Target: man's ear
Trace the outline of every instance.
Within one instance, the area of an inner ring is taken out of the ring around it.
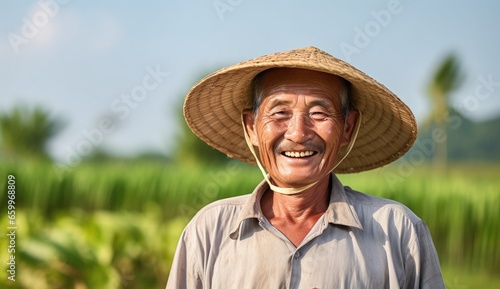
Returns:
[[[359,112],[357,110],[353,110],[349,112],[347,119],[345,122],[343,135],[342,136],[341,147],[349,144],[353,135],[359,116]]]
[[[244,109],[242,113],[243,117],[244,126],[248,134],[250,141],[254,146],[258,146],[257,136],[255,128],[255,117],[254,113],[252,109]]]

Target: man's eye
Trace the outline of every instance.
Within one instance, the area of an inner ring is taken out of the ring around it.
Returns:
[[[287,115],[289,115],[287,111],[276,111],[272,113],[273,116],[279,118],[285,118],[289,116]]]
[[[328,117],[328,114],[327,114],[323,112],[313,112],[310,114],[311,118],[316,119],[323,119]]]

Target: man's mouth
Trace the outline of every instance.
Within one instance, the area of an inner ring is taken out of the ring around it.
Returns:
[[[311,156],[316,154],[318,152],[310,150],[312,151],[288,151],[282,152],[282,155],[293,158],[302,158]]]

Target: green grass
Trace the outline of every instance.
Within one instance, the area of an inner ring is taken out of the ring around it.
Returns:
[[[61,175],[57,175],[53,166],[49,165],[35,165],[25,166],[21,165],[0,168],[0,172],[5,176],[10,172],[16,176],[18,194],[17,199],[19,205],[42,213],[46,216],[50,216],[59,211],[71,208],[79,208],[87,211],[100,210],[115,210],[141,211],[151,203],[162,204],[164,217],[178,216],[180,204],[193,207],[188,213],[192,213],[208,202],[227,196],[246,193],[259,181],[259,177],[251,167],[238,165],[231,163],[226,166],[214,168],[168,166],[157,163],[106,163],[104,164],[89,164],[80,166]],[[7,178],[2,178],[0,183],[3,187]],[[242,175],[250,178],[241,179]]]
[[[20,240],[31,246],[22,246],[19,255],[23,262],[22,269],[24,282],[41,284],[47,280],[58,280],[50,288],[72,288],[79,282],[90,288],[98,287],[119,288],[125,283],[134,284],[133,288],[148,286],[160,288],[164,286],[178,235],[184,224],[203,206],[217,199],[249,193],[262,178],[257,168],[233,163],[219,167],[186,167],[153,163],[114,163],[84,164],[61,175],[51,164],[13,164],[0,166],[0,186],[5,189],[8,173],[16,176],[16,212],[20,225]],[[428,224],[439,254],[448,288],[497,288],[500,263],[500,230],[498,224],[500,217],[500,182],[498,166],[472,166],[452,167],[446,172],[440,172],[425,166],[410,168],[396,165],[364,173],[339,176],[344,184],[362,192],[400,201],[411,209]],[[74,242],[69,232],[78,237],[80,246],[90,252],[97,251],[114,257],[107,258],[83,254],[71,246]],[[25,248],[46,248],[42,252],[51,252],[52,259],[44,259]],[[6,190],[0,189],[0,212],[6,212]],[[75,272],[86,271],[87,266],[95,267],[97,271],[83,275]],[[1,226],[6,227],[7,220],[5,215],[0,216]],[[74,269],[65,272],[60,267],[62,263]],[[7,254],[3,249],[0,254],[3,264]],[[0,285],[6,280],[2,269]],[[5,238],[0,240],[2,249],[6,243]],[[137,276],[134,280],[126,280],[132,275]],[[147,270],[154,264],[157,270]]]
[[[473,289],[477,288],[486,289],[500,289],[500,277],[498,274],[490,273],[478,270],[464,269],[464,268],[447,264],[443,264],[442,267],[443,278],[444,278],[447,289]]]

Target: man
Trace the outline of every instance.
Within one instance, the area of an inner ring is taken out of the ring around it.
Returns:
[[[426,224],[404,206],[393,201],[372,197],[343,186],[333,173],[357,172],[382,166],[402,156],[412,145],[416,137],[415,119],[407,106],[385,87],[350,65],[314,47],[308,47],[264,56],[234,65],[211,74],[194,86],[186,98],[184,109],[186,120],[193,132],[210,145],[234,158],[258,165],[266,178],[251,194],[215,202],[200,210],[187,226],[180,239],[166,288],[433,288],[444,288],[437,255]]]

